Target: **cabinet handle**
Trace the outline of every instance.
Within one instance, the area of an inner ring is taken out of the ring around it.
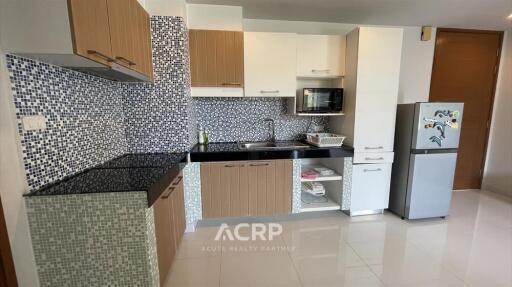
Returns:
[[[378,172],[383,170],[380,168],[376,168],[378,169],[365,169],[362,171],[367,172]]]
[[[162,197],[160,198],[165,199],[167,199],[171,194],[173,190],[174,192],[175,187],[169,187]]]
[[[178,176],[176,180],[175,181],[174,183],[173,181],[173,185],[175,185],[179,184],[183,177],[182,176]]]
[[[248,166],[269,166],[269,163],[260,163],[258,164],[251,164]]]
[[[373,158],[369,157],[365,157],[365,160],[384,160],[384,158],[382,157]]]
[[[310,70],[314,73],[317,72],[328,72],[331,70],[329,69],[314,69]]]
[[[137,64],[136,63],[132,61],[121,56],[116,56],[116,58],[115,56],[116,60],[122,61],[126,63],[128,63],[129,66],[133,66]]]
[[[272,93],[276,94],[274,93],[279,93],[279,90],[261,90],[260,93],[264,94],[268,93]]]
[[[383,146],[373,147],[368,147],[368,146],[363,149],[368,150],[372,150],[383,149]]]
[[[222,86],[241,86],[241,83],[233,82],[229,83],[222,83]]]
[[[88,55],[89,54],[93,54],[98,56],[104,59],[108,62],[115,62],[113,61],[115,60],[110,57],[102,53],[95,50],[87,50]]]
[[[233,167],[237,167],[240,165],[224,165],[224,167],[228,167],[229,168]]]

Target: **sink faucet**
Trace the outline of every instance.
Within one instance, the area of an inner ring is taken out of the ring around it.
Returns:
[[[269,118],[265,118],[264,120],[265,122],[269,122],[270,124],[269,126],[271,130],[269,133],[271,142],[275,142],[276,141],[275,132],[275,123],[273,119]]]

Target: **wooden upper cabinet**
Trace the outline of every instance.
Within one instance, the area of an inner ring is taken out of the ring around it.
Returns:
[[[153,76],[153,70],[151,48],[150,17],[137,0],[69,0],[69,8],[74,44],[74,53],[106,65],[111,65],[115,63],[146,76],[151,80]]]
[[[107,6],[107,0],[69,0],[69,9],[73,40],[74,44],[74,52],[79,55],[104,64],[109,65],[113,58],[112,50],[110,41],[111,37],[109,27],[109,18]]]
[[[244,79],[244,57],[243,32],[231,31],[194,30],[189,30],[189,37],[190,61],[192,83],[192,87],[243,87]]]
[[[141,63],[137,63],[135,57],[136,50],[135,43],[135,39],[138,35],[137,31],[137,27],[139,24],[136,17],[137,13],[136,6],[138,5],[137,0],[107,0],[111,44],[113,57],[116,63],[129,68],[134,68]]]

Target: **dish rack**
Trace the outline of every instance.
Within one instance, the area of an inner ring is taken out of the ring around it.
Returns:
[[[306,133],[306,140],[308,143],[318,147],[331,147],[342,146],[343,142],[346,137],[345,136],[329,133]]]

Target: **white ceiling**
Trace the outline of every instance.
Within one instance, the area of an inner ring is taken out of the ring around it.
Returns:
[[[512,28],[512,20],[508,20],[507,16],[512,13],[512,0],[187,0],[187,3],[242,6],[244,18],[257,19],[290,20],[347,23],[375,25],[417,26],[428,25],[443,27],[503,30]]]

